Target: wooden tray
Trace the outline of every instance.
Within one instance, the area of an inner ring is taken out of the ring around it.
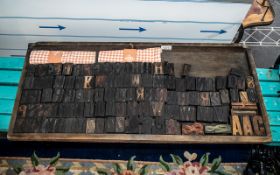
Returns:
[[[178,143],[190,143],[203,144],[207,143],[224,144],[237,144],[260,143],[264,143],[271,142],[271,135],[266,110],[264,104],[256,71],[256,67],[253,56],[250,50],[239,45],[217,44],[191,44],[157,43],[59,43],[53,42],[55,43],[40,43],[30,44],[28,50],[23,71],[20,82],[9,130],[8,135],[8,140],[25,141],[50,141],[85,142],[137,143],[169,143],[173,144]],[[74,134],[52,133],[13,133],[18,106],[21,95],[21,87],[23,83],[27,65],[29,64],[29,57],[32,50],[90,50],[94,51],[130,48],[136,48],[161,47],[163,45],[162,60],[175,63],[175,73],[177,77],[179,74],[179,69],[177,69],[181,64],[185,63],[193,65],[190,74],[191,76],[202,76],[206,77],[219,76],[226,76],[231,68],[240,68],[245,72],[254,76],[255,82],[260,105],[260,111],[263,118],[266,131],[266,136],[229,136],[209,135],[205,136],[187,135],[152,135],[130,134]]]

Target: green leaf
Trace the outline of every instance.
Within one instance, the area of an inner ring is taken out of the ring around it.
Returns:
[[[159,160],[160,164],[165,171],[169,172],[171,169],[169,165],[165,160],[164,162],[162,155],[161,155]]]
[[[149,165],[146,165],[142,166],[142,167],[139,171],[139,175],[146,175],[147,172],[146,169],[148,166]]]
[[[121,174],[122,173],[122,169],[120,165],[118,163],[114,163],[113,165],[113,169],[114,169],[116,173],[117,171],[117,174]]]
[[[132,170],[133,172],[134,168],[134,160],[136,157],[137,156],[132,156],[129,160],[127,164],[127,170]]]
[[[39,157],[36,155],[35,151],[34,151],[31,157],[31,161],[33,166],[34,167],[39,165]]]
[[[210,170],[210,172],[214,173],[219,167],[221,163],[222,160],[220,155],[219,157],[213,160],[212,162],[212,166]]]
[[[180,156],[172,154],[169,155],[171,156],[173,163],[174,163],[178,165],[182,165],[183,163],[183,161]]]
[[[108,175],[108,173],[106,169],[97,169],[97,173],[100,175]]]
[[[207,153],[203,155],[200,159],[200,164],[203,166],[207,166],[209,161],[209,157],[210,153]]]
[[[17,166],[12,169],[18,174],[22,171],[22,167],[21,166]]]
[[[60,157],[60,153],[58,152],[56,156],[52,158],[51,159],[49,165],[54,166],[55,166]]]

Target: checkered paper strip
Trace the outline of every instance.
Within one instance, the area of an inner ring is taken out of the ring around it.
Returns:
[[[92,51],[54,51],[40,50],[36,50],[31,52],[29,61],[31,65],[32,64],[45,64],[49,63],[49,57],[51,52],[62,52],[61,57],[61,63],[65,63],[84,64],[90,64],[95,63],[96,56],[96,52]]]
[[[139,49],[137,50],[136,59],[133,61],[136,62],[161,62],[161,48],[149,48],[145,49]],[[122,50],[111,50],[109,51],[100,51],[99,53],[98,62],[127,62],[127,60],[124,60],[124,51]]]

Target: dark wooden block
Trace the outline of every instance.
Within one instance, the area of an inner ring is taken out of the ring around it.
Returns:
[[[115,75],[112,73],[108,75],[107,78],[106,83],[106,87],[110,87],[110,88],[114,87],[114,82],[115,84],[114,80],[115,82]]]
[[[84,94],[84,90],[82,89],[77,89],[75,93],[75,102],[84,102],[85,100]]]
[[[27,128],[23,125],[25,124],[25,119],[21,118],[16,118],[16,120],[14,126],[13,132],[16,133],[24,133],[24,128]]]
[[[82,102],[78,102],[80,103],[74,103],[74,110],[73,115],[79,118],[83,117],[84,115],[84,103]]]
[[[237,85],[238,77],[234,75],[229,75],[228,78],[228,82],[227,87],[229,88],[233,88],[231,89],[236,88],[237,88]]]
[[[76,76],[75,81],[75,89],[82,89],[84,85],[84,77],[82,76]]]
[[[48,102],[52,102],[52,96],[53,90],[50,88],[45,88],[47,89],[43,89],[42,93],[41,102],[45,102],[43,103]]]
[[[95,134],[100,134],[104,133],[105,121],[105,119],[103,118],[95,118]]]
[[[134,87],[139,87],[141,84],[141,75],[139,74],[132,74],[131,77],[131,86]]]
[[[171,135],[181,135],[181,127],[180,123],[173,119],[169,119],[167,120],[166,121],[166,125],[165,123],[166,127],[166,134]]]
[[[211,106],[220,106],[221,105],[221,101],[220,94],[219,92],[210,92],[210,94]]]
[[[41,77],[46,76],[48,75],[48,71],[49,69],[48,64],[38,64],[37,66],[36,64],[35,71],[35,76]]]
[[[158,134],[162,135],[166,133],[166,129],[164,128],[166,128],[165,123],[165,121],[163,117],[155,117],[152,124],[152,134]]]
[[[33,89],[34,79],[34,77],[26,76],[28,77],[25,77],[23,85],[23,89]]]
[[[163,88],[156,88],[155,91],[155,96],[153,97],[156,97],[152,100],[156,101],[161,102],[166,102],[167,98],[167,89]]]
[[[215,91],[216,87],[215,89],[215,79],[213,78],[209,78],[200,77],[196,78],[196,90],[199,91]]]
[[[107,101],[115,101],[115,99],[116,93],[115,95],[116,89],[114,88],[105,88],[104,96],[104,100]]]
[[[143,101],[139,103],[139,115],[142,116],[152,116],[152,109],[151,105],[149,101]]]
[[[224,104],[229,104],[230,103],[229,92],[227,89],[224,89],[219,91],[221,99],[221,103]]]
[[[125,124],[125,129],[126,133],[132,134],[136,134],[139,133],[140,129],[140,121],[138,117],[139,116],[131,116],[127,118],[126,117]]]
[[[204,122],[213,122],[213,108],[211,107],[204,107],[198,106],[197,111],[197,121]]]
[[[129,101],[131,102],[127,102],[127,110],[126,114],[129,116],[138,116],[139,114],[139,106],[137,102],[135,101]]]
[[[74,102],[75,100],[75,90],[73,89],[67,89],[64,91],[63,102],[65,103]]]
[[[96,75],[102,74],[103,69],[102,71],[103,68],[102,67],[103,63],[99,63],[97,62],[93,64],[92,67],[92,72],[95,76]]]
[[[75,77],[73,76],[65,76],[64,89],[74,89],[75,85]]]
[[[202,106],[211,106],[210,97],[210,96],[209,92],[200,92],[199,94],[200,96],[199,101],[199,105]]]
[[[96,95],[97,91],[96,90],[98,89],[93,90],[95,89],[84,89],[84,93],[83,91],[84,95],[83,96],[84,102],[92,102],[94,98],[94,96],[96,101],[97,97],[101,99],[102,98],[103,100],[103,93],[102,95],[99,91],[98,95]]]
[[[94,117],[95,105],[93,102],[88,102],[84,104],[84,116],[87,117]]]
[[[135,74],[141,74],[142,72],[142,62],[133,62],[132,73]]]
[[[94,88],[94,76],[84,76],[84,81],[83,88],[87,89],[90,88]]]
[[[256,91],[254,88],[249,88],[246,90],[248,97],[249,101],[253,103],[257,103],[258,101],[258,99]]]
[[[56,63],[54,64],[49,64],[48,75],[61,75],[62,71],[62,64],[60,63]]]
[[[127,112],[126,107],[126,103],[118,102],[114,104],[116,105],[115,106],[116,116],[119,117],[126,116],[126,110]]]
[[[107,83],[107,76],[105,75],[96,75],[95,80],[95,86],[98,87],[106,87]]]
[[[141,74],[153,74],[153,69],[154,67],[152,63],[144,62],[143,64],[142,62],[141,69]]]
[[[155,90],[154,88],[145,88],[144,91],[145,101],[149,101],[149,102],[153,101],[154,94],[153,96],[153,94]]]
[[[178,100],[177,92],[175,91],[167,91],[167,98],[166,103],[169,104],[177,104]]]
[[[187,91],[186,90],[186,80],[182,78],[176,78],[176,91],[183,92]]]
[[[49,76],[45,76],[47,77],[35,77],[33,81],[33,84],[32,89],[39,89],[48,88],[52,88],[53,82],[53,78]]]
[[[179,111],[180,121],[191,122],[196,120],[196,107],[190,106],[180,106]]]
[[[153,87],[153,76],[149,74],[143,74],[145,75],[141,75],[142,80],[141,78],[142,86],[146,88],[147,87]]]
[[[249,88],[255,88],[255,84],[254,79],[252,76],[247,76],[246,79],[246,87]]]
[[[121,74],[120,77],[121,77],[121,81],[119,83],[119,87],[131,87],[132,85],[132,81],[131,74]],[[139,82],[135,82],[133,83],[137,83]],[[140,81],[141,83],[141,80]]]
[[[95,105],[95,116],[100,117],[106,116],[105,115],[105,108],[106,110],[105,106],[105,102],[96,102]]]
[[[41,90],[23,90],[22,92],[21,101],[20,99],[21,104],[28,104],[39,103],[41,99]]]
[[[217,107],[213,107],[213,120],[214,122],[223,123],[228,123],[229,120],[230,110],[229,106],[215,106]]]
[[[245,77],[238,77],[237,80],[237,89],[241,90],[245,90]]]
[[[95,89],[94,90],[94,101],[96,102],[100,101],[104,101],[104,88],[97,88]]]
[[[145,89],[142,87],[138,87],[140,88],[136,88],[136,100],[139,101],[144,101],[145,99]],[[134,90],[133,92],[135,92]]]
[[[43,123],[42,118],[38,118],[30,119],[31,118],[25,120],[26,123],[24,124],[28,126],[27,128],[29,129],[24,129],[29,133],[40,133],[41,129],[42,121]]]
[[[133,64],[135,63],[129,62],[125,62],[124,65],[125,63],[125,67],[124,72],[128,74],[132,74]]]
[[[182,126],[182,134],[185,135],[204,135],[204,125],[202,123],[198,123],[196,122],[191,124],[183,123]]]
[[[116,64],[114,63],[106,62],[104,63],[103,64],[103,74],[104,74],[108,75],[113,74],[113,64]]]
[[[113,71],[115,75],[117,75],[121,73],[125,73],[124,72],[125,65],[126,64],[117,62],[113,64]]]
[[[217,76],[216,79],[216,89],[219,90],[226,89],[227,87],[227,77],[225,76]]]
[[[93,72],[93,65],[91,64],[83,64],[83,75],[86,76],[90,76],[94,75]]]
[[[196,77],[187,76],[186,78],[185,76],[186,86],[186,90],[191,90],[192,91],[196,90]]]
[[[164,73],[164,63],[162,62],[158,62],[154,63],[154,74],[161,75],[165,74]]]
[[[63,75],[72,75],[73,65],[72,63],[67,63],[63,64],[62,76]]]
[[[64,87],[65,77],[66,76],[56,76],[55,79],[54,83],[53,88],[63,88]]]
[[[245,75],[244,71],[243,71],[240,69],[236,68],[232,68],[230,71],[230,75],[235,75],[233,76],[241,77]]]
[[[189,97],[188,92],[177,92],[177,100],[178,98],[177,104],[182,105],[189,105],[190,101],[189,103]]]
[[[37,65],[32,64],[28,64],[28,66],[26,70],[26,76],[34,76],[35,74],[35,72]]]
[[[107,117],[105,120],[105,132],[108,133],[114,133],[116,129],[116,118],[114,117]]]
[[[165,74],[170,76],[174,76],[175,75],[174,71],[175,73],[174,68],[174,63],[167,63],[165,66]]]
[[[200,96],[199,92],[195,91],[190,91],[188,92],[187,93],[188,98],[187,96],[187,98],[189,102],[188,104],[191,105],[199,105],[199,102]]]
[[[58,103],[62,102],[63,97],[64,93],[64,89],[54,89],[53,91],[52,102]]]
[[[168,120],[169,119],[179,120],[180,118],[180,109],[178,105],[165,105],[164,108],[164,118]]]
[[[17,114],[17,118],[22,118],[26,117],[27,107],[26,105],[21,105],[18,107]]]
[[[231,134],[232,132],[232,130],[231,125],[225,124],[213,124],[209,125],[205,125],[205,134]]]
[[[114,86],[112,87],[123,87],[123,74],[121,75],[115,75],[114,78]]]
[[[191,65],[187,64],[184,64],[183,66],[182,75],[181,73],[182,77],[184,77],[188,76],[191,68]]]
[[[143,134],[150,134],[152,133],[153,121],[152,117],[148,116],[144,116],[139,119],[141,120],[140,123],[141,123],[140,126],[140,132],[138,133]]]
[[[75,133],[85,133],[86,131],[86,119],[82,118],[75,118],[73,124],[74,122],[74,128],[72,132]]]
[[[176,78],[173,76],[166,76],[165,81],[165,87],[169,90],[175,90],[176,88]]]
[[[164,109],[164,102],[151,102],[152,109],[152,113],[153,115],[151,116],[158,116],[159,117],[163,115]]]
[[[115,128],[115,132],[117,133],[121,133],[125,132],[125,117],[116,117]]]
[[[117,88],[116,90],[115,97],[115,101],[120,102],[125,102],[126,100],[127,88]]]
[[[165,76],[163,75],[154,75],[153,78],[153,87],[156,88],[164,88],[165,86]]]
[[[238,89],[230,89],[230,96],[231,102],[239,102],[239,94]]]
[[[61,117],[72,117],[76,115],[74,115],[75,107],[76,107],[74,103],[60,103],[59,105],[58,112],[58,116]]]
[[[69,133],[73,132],[74,122],[75,122],[74,118],[66,118],[62,120],[63,124],[61,125],[63,129],[60,131],[64,133]]]
[[[116,113],[115,102],[109,101],[107,102],[106,103],[106,114],[104,115],[109,116],[116,116]]]
[[[83,76],[83,65],[81,64],[75,64],[73,67],[73,75],[76,76]]]
[[[33,118],[41,116],[42,118],[43,114],[42,109],[42,104],[31,104],[27,105],[26,117],[29,118]]]

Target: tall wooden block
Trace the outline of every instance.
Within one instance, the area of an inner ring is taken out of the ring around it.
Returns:
[[[241,125],[240,120],[238,115],[232,115],[232,122],[231,120],[232,124],[232,133],[233,135],[237,135],[241,136],[243,135],[243,131]]]
[[[246,85],[245,84],[245,77],[238,77],[237,82],[237,89],[241,90],[245,90]]]
[[[221,101],[220,94],[219,92],[210,92],[210,98],[212,107],[213,106],[220,106],[221,105]]]
[[[181,135],[181,127],[180,123],[173,119],[169,119],[167,120],[166,121],[166,125],[165,123],[166,127],[166,134],[171,135]]]
[[[94,77],[92,76],[84,76],[84,81],[83,88],[87,89],[88,88],[94,88]]]
[[[37,66],[36,64],[34,75],[35,73],[35,76],[39,77],[43,77],[48,75],[48,71],[49,69],[48,64],[38,64]]]
[[[136,89],[134,88],[127,88],[126,99],[126,101],[135,101],[136,99]]]
[[[176,78],[176,91],[183,92],[187,91],[186,90],[186,80],[182,78]]]
[[[115,128],[115,132],[117,133],[121,133],[125,132],[125,117],[116,117]]]
[[[163,88],[156,88],[155,91],[155,96],[154,101],[165,102],[167,99],[167,89]]]
[[[227,77],[225,76],[217,76],[216,79],[216,89],[218,90],[222,90],[227,88]]]
[[[84,90],[82,89],[77,89],[75,93],[75,101],[78,102],[84,102],[85,101]]]
[[[82,118],[84,115],[84,103],[80,102],[81,103],[74,103],[74,108],[73,115],[77,117],[78,118]]]
[[[191,65],[187,64],[184,64],[183,66],[182,75],[181,73],[182,77],[184,77],[188,76],[191,68]]]
[[[209,92],[200,92],[199,105],[202,106],[211,106]]]
[[[23,85],[23,89],[33,89],[34,79],[36,78],[28,76],[26,77],[25,77]]]
[[[126,110],[127,112],[126,107],[126,103],[118,102],[116,104],[115,102],[116,116],[119,117],[126,116]]]
[[[125,62],[124,65],[125,63],[125,68],[124,72],[128,74],[131,74],[132,72],[133,67],[132,69],[133,66],[133,63],[131,62]]]
[[[125,129],[126,133],[132,134],[136,134],[139,133],[140,129],[140,121],[138,117],[139,116],[128,116],[130,117],[126,119],[125,122]]]
[[[125,102],[126,100],[127,92],[127,88],[117,88],[116,90],[115,97],[115,101],[120,102]]]
[[[83,76],[92,76],[93,74],[93,69],[92,66],[93,68],[92,64],[83,64]]]
[[[188,97],[187,98],[189,102],[189,105],[199,105],[199,101],[200,97],[199,94],[200,96],[199,92],[195,91],[191,91],[187,92],[187,94]]]
[[[103,64],[103,68],[102,66],[103,70],[102,73],[106,75],[114,74],[113,73],[113,66],[115,63],[106,62],[101,64]],[[93,71],[92,73],[94,73]]]
[[[131,86],[134,87],[139,87],[141,84],[141,75],[139,74],[132,74],[131,77]]]
[[[73,64],[71,63],[67,63],[63,64],[62,76],[63,75],[71,75],[72,73],[73,68]]]
[[[254,135],[250,119],[248,115],[244,115],[243,117],[242,115],[242,121],[243,131],[245,136],[252,136]]]
[[[96,119],[94,118],[88,118],[86,121],[86,133],[89,134],[94,134],[95,133],[96,123]]]
[[[182,134],[185,135],[204,135],[204,125],[202,123],[198,123],[196,122],[191,124],[183,123],[182,126]]]
[[[213,107],[213,120],[214,122],[223,123],[228,123],[229,119],[229,117],[230,111],[229,106],[217,106]]]
[[[104,133],[105,119],[103,118],[95,118],[95,134],[103,134]]]
[[[106,114],[104,115],[109,116],[115,116],[116,114],[115,102],[109,101],[107,102],[106,103]]]
[[[219,91],[221,99],[221,103],[224,104],[229,104],[230,102],[229,91],[227,89],[223,89]]]
[[[141,78],[142,86],[146,88],[147,87],[151,87],[149,88],[153,87],[153,76],[149,74],[145,74],[141,75],[142,80]]]
[[[25,105],[21,105],[18,107],[17,114],[17,118],[22,118],[26,117],[27,106]]]
[[[238,89],[230,89],[230,96],[231,102],[239,102],[239,94]]]
[[[60,103],[58,106],[58,110],[57,115],[60,117],[71,117],[75,116],[74,113],[75,107],[76,107],[74,103]]]
[[[154,74],[156,74],[163,75],[164,73],[164,63],[160,62],[156,62],[155,64],[154,62]]]
[[[249,102],[248,96],[246,91],[240,91],[239,93],[240,97],[240,101],[243,103],[245,103],[245,104]]]
[[[98,88],[94,89],[94,100],[95,102],[104,101],[104,88]]]
[[[125,65],[123,64],[125,63],[121,63],[117,62],[118,63],[114,63],[113,66],[113,70],[115,75],[117,75],[124,72]]]
[[[169,90],[175,90],[176,88],[176,78],[173,76],[166,76],[165,81],[165,87]]]
[[[254,79],[252,76],[247,76],[246,79],[246,87],[249,88],[255,88],[255,84]]]
[[[154,75],[153,78],[153,87],[156,88],[164,88],[165,86],[165,76],[163,75]]]
[[[33,118],[40,116],[41,116],[43,115],[42,110],[42,104],[30,104],[28,105],[27,106],[26,117]]]
[[[132,73],[135,74],[141,74],[142,72],[142,62],[133,62],[132,65]],[[150,71],[149,69],[148,71]]]
[[[163,115],[164,109],[164,103],[162,102],[151,102],[152,110],[153,117],[154,116],[158,116],[159,117]]]
[[[167,98],[166,103],[169,104],[177,104],[178,100],[177,92],[175,91],[167,91]]]
[[[23,89],[22,94],[20,101],[21,104],[26,104],[39,103],[41,99],[41,90],[24,90]]]
[[[237,88],[237,85],[238,77],[237,77],[233,75],[229,75],[228,78],[228,82],[227,87],[232,89]]]
[[[186,84],[186,90],[188,90],[192,91],[196,90],[196,78],[195,77],[187,76],[186,78],[185,76]]]
[[[171,119],[180,120],[180,109],[178,105],[165,105],[164,110],[164,115],[163,115],[165,119]]]
[[[76,76],[75,79],[75,89],[80,89],[84,88],[84,77],[82,76]]]
[[[179,105],[183,105],[181,106],[185,105],[189,105],[190,102],[188,101],[190,101],[189,98],[188,92],[177,92],[177,100],[178,98],[177,104]]]
[[[52,88],[53,82],[53,78],[48,76],[44,77],[35,77],[33,81],[32,88],[33,89],[39,89],[48,88]]]
[[[54,83],[53,88],[63,88],[65,80],[65,76],[56,76],[55,79]]]
[[[106,85],[105,87],[108,88],[106,87],[110,88],[114,87],[115,79],[115,75],[112,73],[107,76]]]
[[[139,103],[139,115],[142,116],[152,116],[152,109],[151,105],[149,101],[143,101]]]
[[[108,133],[114,133],[116,129],[116,118],[114,117],[107,117],[105,120],[105,132]]]
[[[165,74],[170,76],[174,76],[175,72],[174,74],[174,63],[167,63],[165,67]]]
[[[105,102],[96,102],[95,105],[95,116],[101,117],[105,116]]]
[[[139,114],[139,106],[137,102],[135,101],[129,101],[131,102],[127,102],[127,110],[126,114],[129,116],[138,116]]]
[[[257,103],[258,101],[258,99],[257,95],[256,90],[252,88],[248,88],[246,91],[248,96],[249,102],[253,103]]]
[[[115,101],[115,99],[116,93],[115,95],[116,89],[114,88],[105,88],[104,100],[107,101]]]
[[[73,65],[73,69],[72,72],[73,70],[73,75],[76,76],[83,76],[83,65],[81,64],[77,64]]]
[[[84,109],[84,116],[87,117],[94,117],[94,116],[95,112],[94,114],[95,109],[93,108],[95,108],[95,104],[92,102],[87,102],[86,104],[85,102]]]
[[[145,91],[143,87],[138,87],[140,88],[136,88],[136,100],[139,101],[144,101],[145,99]]]
[[[75,85],[75,77],[73,76],[67,76],[65,77],[64,88],[67,89],[74,89]]]
[[[198,106],[197,111],[197,121],[206,122],[213,122],[213,108],[211,107],[204,107]]]
[[[145,88],[144,91],[145,101],[150,101],[150,103],[153,99],[153,95],[154,89],[152,88]]]
[[[95,86],[98,87],[106,87],[107,81],[107,76],[105,75],[96,75],[95,80]]]
[[[157,117],[155,118],[154,119],[152,125],[152,134],[160,134],[162,135],[166,133],[166,129],[164,128],[166,128],[165,123],[165,121],[163,117]]]
[[[52,96],[53,90],[50,88],[45,88],[47,89],[43,89],[42,93],[41,102],[45,102],[43,103],[48,102],[52,102]]]
[[[75,90],[73,89],[66,89],[64,93],[63,102],[65,103],[74,102],[75,100]]]
[[[140,127],[140,132],[138,133],[143,134],[152,134],[152,132],[153,122],[154,122],[152,117],[148,116],[143,116],[142,118],[141,116]]]
[[[144,62],[143,64],[142,62],[141,69],[141,73],[144,74],[153,74],[153,64],[152,63]]]
[[[180,109],[180,119],[178,120],[186,122],[191,122],[196,120],[196,107],[190,106],[180,106],[179,111]]]
[[[265,128],[262,116],[256,115],[254,116],[253,117],[252,122],[255,135],[260,136],[264,136],[265,134]]]

